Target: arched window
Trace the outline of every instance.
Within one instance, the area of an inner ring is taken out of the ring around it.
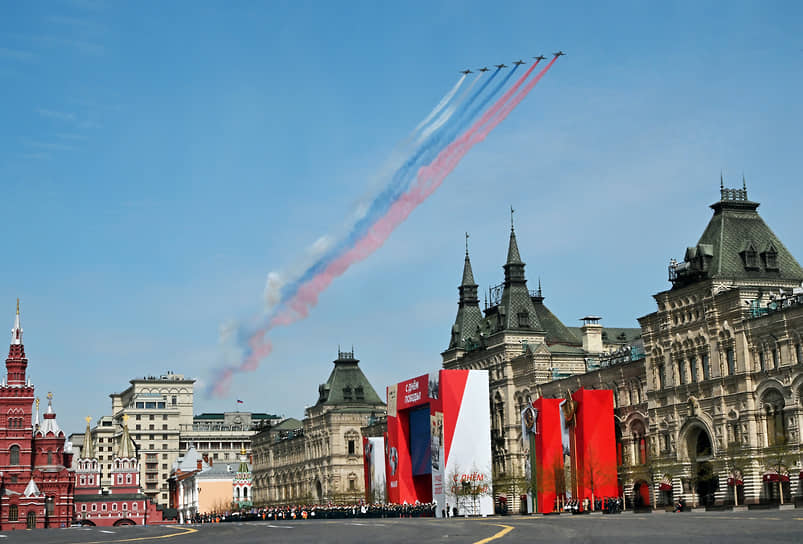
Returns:
[[[244,487],[242,491],[243,491],[243,499],[247,499],[248,497],[248,488],[246,487]]]
[[[9,460],[10,465],[20,465],[20,449],[18,445],[13,445],[10,449],[10,462]]]
[[[51,451],[48,451],[47,454],[47,463],[48,465],[52,465],[53,463],[53,456]]]
[[[18,521],[18,506],[14,504],[13,504],[9,506],[9,510],[8,519],[10,521]]]

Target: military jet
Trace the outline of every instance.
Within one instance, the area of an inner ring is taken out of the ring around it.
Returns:
[[[465,70],[459,72],[465,75],[472,73],[474,73],[469,69],[467,69]]]
[[[558,52],[552,54],[556,57],[562,56],[567,54],[562,51],[558,51]]]
[[[499,69],[508,67],[504,64],[499,64],[494,66]]]
[[[540,55],[532,58],[536,59],[538,61],[545,60],[546,57],[544,55]]]
[[[481,72],[485,72],[489,71],[489,69],[488,67],[484,67],[477,70],[477,71]]]
[[[513,64],[518,66],[519,65],[526,64],[523,60],[519,60],[514,62],[513,63]]]

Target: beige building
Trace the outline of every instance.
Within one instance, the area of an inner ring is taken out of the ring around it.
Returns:
[[[238,412],[206,413],[198,414],[193,417],[192,424],[180,426],[180,451],[186,451],[191,445],[207,459],[215,463],[220,462],[236,462],[239,458],[240,452],[244,449],[250,458],[251,452],[251,438],[262,428],[279,423],[282,419],[277,416],[265,413]]]
[[[803,269],[757,213],[758,203],[748,201],[747,189],[722,189],[720,201],[712,205],[713,216],[697,244],[687,249],[683,261],[670,263],[669,276],[673,288],[655,295],[658,310],[640,319],[646,356],[646,389],[648,405],[650,451],[654,453],[653,472],[660,476],[664,489],[695,503],[734,501],[758,502],[780,500],[778,482],[785,488],[785,502],[797,491],[801,466],[800,432],[803,425],[803,357],[800,350],[803,333]]]
[[[667,505],[681,498],[691,505],[768,503],[803,498],[801,435],[803,420],[803,269],[757,213],[758,204],[748,200],[747,190],[722,188],[720,201],[712,205],[713,215],[696,246],[687,248],[683,261],[671,261],[669,271],[670,289],[656,294],[657,311],[641,318],[644,355],[636,342],[631,349],[602,359],[600,369],[536,387],[536,394],[555,398],[580,387],[613,389],[614,393],[621,483],[626,496],[636,503],[648,501],[652,505]]]
[[[578,328],[567,328],[545,305],[541,286],[535,291],[528,290],[524,269],[525,265],[520,256],[515,231],[511,228],[503,283],[488,289],[484,311],[480,311],[478,291],[467,250],[459,293],[458,310],[447,350],[442,353],[443,367],[447,369],[482,369],[489,370],[494,480],[501,481],[519,478],[524,475],[526,454],[522,448],[520,414],[525,405],[536,398],[535,386],[563,377],[582,374],[597,365],[599,356],[633,342],[640,334],[639,328],[619,329],[605,329],[596,315],[582,318],[583,326]],[[518,508],[518,494],[514,492],[512,508]]]
[[[327,382],[319,386],[318,399],[314,406],[306,408],[304,420],[288,419],[257,434],[252,439],[253,461],[253,499],[255,505],[338,502],[355,502],[364,497],[362,441],[361,428],[378,416],[386,414],[386,406],[366,378],[352,352],[340,352]]]
[[[160,376],[148,376],[130,381],[130,386],[122,392],[111,394],[112,406],[112,415],[101,417],[92,431],[95,449],[101,464],[102,484],[107,490],[110,483],[113,456],[122,435],[123,416],[128,414],[130,435],[136,445],[139,458],[141,486],[146,494],[157,504],[168,505],[168,481],[172,465],[179,455],[180,431],[183,425],[192,426],[194,379],[185,379],[184,375],[168,372]]]

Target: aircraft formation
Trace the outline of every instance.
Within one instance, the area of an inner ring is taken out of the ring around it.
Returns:
[[[556,57],[562,56],[567,54],[561,50],[552,54]],[[536,61],[540,61],[546,59],[545,55],[541,55],[533,57]],[[512,62],[512,64],[518,66],[527,63],[520,59],[520,60]],[[466,69],[459,72],[465,75],[470,74],[475,72],[469,69]],[[481,68],[476,69],[476,71],[481,72],[486,72],[490,69],[486,66]],[[507,68],[507,65],[503,64],[493,65],[498,69]]]

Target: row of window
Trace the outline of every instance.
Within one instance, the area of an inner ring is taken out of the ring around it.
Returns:
[[[138,502],[131,502],[131,510],[138,510]],[[118,503],[111,503],[111,511],[118,511]],[[121,511],[128,511],[128,503],[121,503]],[[96,502],[91,505],[90,510],[94,512],[98,510]],[[85,503],[81,505],[81,511],[86,513],[87,509],[87,505]],[[101,511],[107,511],[107,504],[102,502],[101,507]]]
[[[163,422],[168,420],[168,415],[166,414],[162,414],[162,418]],[[150,413],[149,418],[150,422],[155,420],[155,415]],[[142,416],[141,414],[137,414],[134,418],[138,421],[140,421]]]
[[[682,358],[677,359],[676,366],[679,385],[697,382],[701,376],[703,381],[711,379],[710,364],[710,359],[708,353],[703,353],[699,357],[693,356],[686,359]],[[662,389],[670,385],[666,376],[666,365],[662,362],[657,365],[657,388]],[[726,358],[729,376],[735,374],[735,357],[733,348],[727,348],[726,353]]]
[[[166,409],[166,401],[136,401],[133,406],[138,409]],[[177,396],[173,395],[171,398],[170,405],[174,407],[177,406]]]
[[[680,385],[686,384],[690,378],[690,383],[696,383],[701,375],[703,381],[711,378],[710,367],[710,362],[708,354],[702,354],[699,358],[693,356],[685,359],[680,357],[676,362],[678,381]],[[763,371],[779,368],[781,364],[779,348],[775,347],[769,350],[769,358],[764,350],[758,351],[758,370]],[[728,375],[736,375],[736,364],[735,353],[733,347],[728,347],[725,351],[726,366]],[[658,376],[658,389],[664,388],[669,385],[666,378],[665,365],[660,362],[657,366]],[[803,364],[803,348],[802,344],[795,344],[796,364]]]

